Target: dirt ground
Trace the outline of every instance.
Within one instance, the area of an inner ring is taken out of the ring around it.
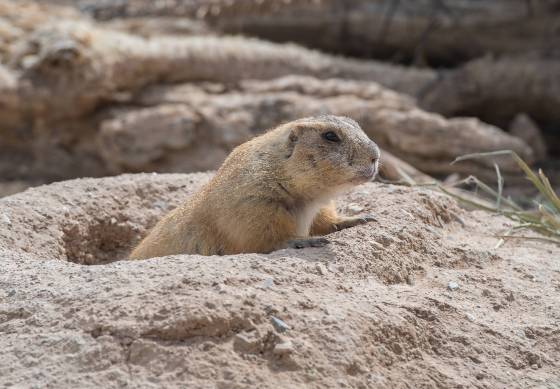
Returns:
[[[163,387],[384,388],[558,388],[560,384],[560,248],[535,241],[508,240],[496,250],[497,236],[512,224],[505,218],[460,209],[454,201],[430,190],[373,183],[359,187],[338,201],[342,211],[348,214],[373,213],[378,221],[329,235],[331,243],[323,248],[278,251],[267,255],[254,254],[209,257],[182,255],[134,262],[122,260],[129,249],[161,215],[177,205],[209,178],[209,174],[138,174],[99,179],[78,179],[36,188],[0,199],[0,387],[35,388]]]

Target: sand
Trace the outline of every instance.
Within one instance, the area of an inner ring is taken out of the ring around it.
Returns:
[[[560,248],[537,241],[509,240],[496,249],[497,235],[507,230],[512,223],[503,217],[463,210],[451,199],[427,189],[402,187],[377,183],[365,184],[339,199],[340,210],[348,214],[372,213],[378,221],[329,235],[330,244],[323,248],[278,251],[267,255],[255,254],[210,257],[182,255],[139,261],[124,260],[128,251],[164,213],[176,206],[208,179],[209,174],[138,174],[99,179],[78,179],[35,188],[0,200],[0,387],[105,388],[119,387],[260,388],[407,388],[528,387],[551,388],[560,386]]]

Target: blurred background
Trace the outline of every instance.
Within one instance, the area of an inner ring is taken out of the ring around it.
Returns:
[[[453,182],[471,174],[495,184],[497,163],[508,190],[516,196],[531,196],[531,191],[517,165],[508,158],[476,160],[449,165],[459,155],[507,149],[515,151],[534,168],[542,168],[557,189],[560,185],[560,0],[76,0],[0,0],[0,197],[37,185],[80,177],[97,177],[132,172],[190,172],[216,169],[234,147],[275,124],[304,116],[329,113],[353,117],[384,150],[383,180],[421,182],[433,178]]]

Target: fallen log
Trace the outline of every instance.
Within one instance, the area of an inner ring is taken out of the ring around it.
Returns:
[[[181,17],[205,22],[215,30],[223,33],[243,34],[277,42],[294,42],[309,47],[341,54],[421,64],[456,66],[489,53],[509,55],[535,51],[548,52],[558,47],[556,30],[560,25],[560,1],[495,0],[483,2],[467,2],[460,0],[429,1],[367,0],[308,0],[288,1],[266,0],[171,0],[161,4],[146,0],[129,0],[125,2],[107,2],[89,1],[83,10],[102,20],[117,18],[158,17]]]
[[[418,98],[419,104],[422,108],[449,116],[461,115],[468,116],[476,115],[484,120],[507,128],[508,124],[518,113],[523,112],[540,121],[547,123],[560,123],[560,59],[553,57],[543,58],[536,56],[524,56],[496,58],[489,56],[468,63],[457,69],[440,73],[438,80],[424,90],[422,95]]]
[[[493,162],[484,160],[450,166],[450,162],[459,155],[487,150],[514,149],[530,161],[533,153],[526,143],[476,119],[446,119],[442,116],[417,109],[411,100],[376,84],[341,80],[324,81],[309,77],[291,76],[275,80],[242,82],[235,90],[219,89],[215,84],[197,87],[193,85],[155,86],[138,95],[135,101],[137,107],[130,106],[101,123],[100,144],[108,163],[116,168],[115,173],[129,170],[140,171],[156,162],[160,164],[159,171],[176,170],[173,165],[210,146],[213,151],[200,154],[225,156],[233,147],[255,135],[282,122],[300,117],[329,113],[350,116],[359,122],[366,133],[382,147],[397,157],[430,174],[443,175],[458,171],[476,174],[482,177],[495,176]],[[518,172],[515,163],[505,160],[500,163],[504,175],[517,176]],[[181,131],[188,131],[182,135],[184,150],[175,150],[167,143]],[[151,162],[148,153],[138,153],[148,144],[154,151]],[[147,136],[153,122],[160,123],[157,133]],[[184,123],[180,130],[176,124]]]
[[[405,90],[412,94],[432,80],[433,74],[429,71],[413,70],[379,63],[338,58],[292,45],[281,45],[239,37],[213,37],[157,38],[150,40],[111,30],[97,28],[86,22],[60,22],[37,30],[29,36],[25,45],[28,49],[9,59],[22,73],[20,79],[26,101],[35,114],[50,115],[60,117],[78,117],[92,111],[102,102],[118,99],[156,82],[168,83],[206,81],[233,83],[249,78],[256,79],[269,79],[291,74],[310,75],[321,78],[337,77],[361,80],[382,80],[381,84],[397,90]]]

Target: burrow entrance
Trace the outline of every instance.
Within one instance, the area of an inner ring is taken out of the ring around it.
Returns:
[[[107,219],[96,219],[87,224],[81,223],[77,223],[65,226],[62,230],[63,234],[63,245],[65,252],[67,261],[85,265],[96,265],[105,264],[116,261],[126,259],[129,253],[142,236],[141,232],[142,228],[130,221],[122,218],[111,217]]]

